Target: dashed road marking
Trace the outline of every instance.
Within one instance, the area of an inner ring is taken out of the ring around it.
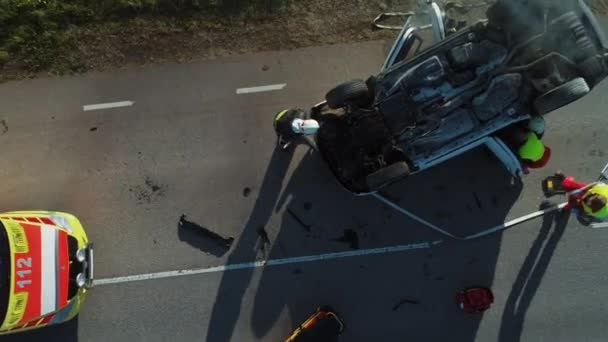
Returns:
[[[280,90],[284,89],[287,85],[288,84],[275,84],[273,85],[260,86],[254,87],[244,88],[240,88],[236,90],[236,94],[246,94],[263,92]]]
[[[204,268],[179,270],[126,276],[94,280],[94,286],[134,282],[159,279],[214,273],[274,266],[322,261],[344,258],[371,255],[375,255],[395,253],[423,249],[428,249],[443,242],[439,239],[438,241],[404,245],[350,251],[329,253],[316,255],[277,259],[235,264]]]
[[[120,102],[104,103],[98,104],[84,105],[83,107],[83,111],[90,111],[116,108],[133,106],[136,103],[132,101],[118,101]]]

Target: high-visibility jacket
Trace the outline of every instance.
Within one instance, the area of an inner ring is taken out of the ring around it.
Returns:
[[[596,194],[602,196],[608,200],[608,185],[602,183],[598,183],[600,184],[595,185],[586,191],[581,202],[581,206],[586,214],[596,218],[601,219],[608,218],[608,206],[604,206],[603,208],[598,211],[594,212],[585,203],[584,199],[592,195]]]
[[[545,147],[544,145],[535,132],[531,131],[527,133],[527,139],[525,143],[519,148],[518,153],[519,157],[524,160],[528,160],[534,162],[538,161],[542,159],[545,153]]]

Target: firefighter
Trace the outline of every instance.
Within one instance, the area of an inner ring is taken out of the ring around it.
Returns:
[[[565,191],[569,193],[568,199],[568,203],[564,209],[567,210],[573,210],[581,216],[591,219],[587,221],[602,222],[608,220],[608,185],[601,182],[597,182],[589,184],[578,182],[572,177],[567,177],[560,174],[556,175],[556,177],[564,178],[561,182],[561,188]]]
[[[545,130],[545,124],[542,116],[535,116],[524,124],[517,124],[502,132],[501,137],[511,148],[519,158],[526,174],[529,173],[529,169],[535,169],[544,167],[548,162],[551,156],[551,149],[543,144],[542,140]]]
[[[306,112],[300,109],[290,109],[281,111],[275,115],[274,124],[274,128],[276,133],[279,138],[279,142],[283,147],[287,147],[293,139],[299,136],[316,134],[320,127],[318,121],[308,118]]]

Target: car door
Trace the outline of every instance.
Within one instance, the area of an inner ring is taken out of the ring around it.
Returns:
[[[444,17],[443,12],[440,6],[434,2],[428,2],[424,7],[418,8],[414,12],[402,13],[406,18],[405,22],[398,35],[383,65],[382,70],[390,67],[395,64],[408,59],[414,56],[423,49],[423,47],[430,46],[439,42],[444,39],[446,35],[444,23]]]

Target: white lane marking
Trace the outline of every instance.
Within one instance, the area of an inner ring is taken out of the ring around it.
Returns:
[[[41,228],[41,274],[40,312],[43,316],[56,310],[56,285],[57,281],[56,277],[57,267],[57,231],[53,226],[43,225]]]
[[[251,262],[204,268],[192,269],[135,275],[103,279],[96,279],[93,283],[94,286],[141,281],[168,278],[221,272],[275,266],[281,265],[312,262],[359,256],[385,254],[401,252],[420,249],[428,249],[443,242],[439,241],[421,243],[417,244],[401,245],[369,249],[330,253],[316,255]]]
[[[105,103],[88,105],[84,105],[83,107],[83,111],[89,111],[107,109],[132,106],[136,103],[132,101],[121,101],[119,102]]]
[[[271,91],[281,90],[285,88],[288,84],[274,84],[276,85],[271,85],[254,87],[244,88],[240,88],[236,90],[236,94],[245,94],[262,92]]]

